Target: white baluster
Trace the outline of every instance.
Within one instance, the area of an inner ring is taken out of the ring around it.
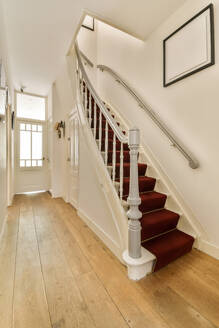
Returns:
[[[116,169],[116,136],[114,132],[113,137],[113,151],[112,164],[113,168],[112,169],[112,175],[113,185],[115,181]]]
[[[123,144],[121,141],[120,154],[120,200],[122,200],[123,196],[123,160],[124,156],[123,151]]]
[[[79,70],[79,74],[80,88],[80,94],[83,95],[83,82],[82,73],[80,69]]]
[[[102,113],[100,110],[99,121],[99,150],[101,153],[102,143]]]
[[[97,120],[97,106],[95,101],[94,104],[94,138],[96,141],[96,134]]]
[[[128,228],[129,238],[129,245],[128,250],[130,258],[141,258],[141,225],[139,220],[143,216],[139,209],[139,205],[141,204],[141,199],[139,196],[138,168],[138,152],[140,137],[140,133],[138,128],[134,128],[129,131],[129,137],[130,159],[130,174],[129,195],[127,201],[130,207],[127,213],[129,220]]]
[[[87,90],[87,85],[85,85],[85,89],[84,96],[85,96],[84,107],[87,120],[88,119],[87,114],[88,116],[88,110],[87,105],[88,107],[87,96],[87,92],[88,88]]]
[[[91,100],[92,98],[91,91],[89,94],[89,125],[91,126],[92,119],[91,115],[92,111],[92,104]]]
[[[76,66],[76,70],[77,80],[79,90],[80,92],[80,72],[78,62],[77,60]]]
[[[106,119],[105,130],[105,164],[107,167],[108,161],[108,124]]]

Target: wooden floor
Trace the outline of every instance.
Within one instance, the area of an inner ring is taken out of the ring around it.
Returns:
[[[219,265],[218,261],[196,250],[185,256],[163,269],[137,283],[127,279],[126,269],[80,219],[73,208],[60,199],[52,199],[48,193],[27,195],[16,195],[13,206],[9,208],[9,216],[0,251],[0,328],[79,328],[121,328],[125,327],[160,328],[208,328],[219,327]]]

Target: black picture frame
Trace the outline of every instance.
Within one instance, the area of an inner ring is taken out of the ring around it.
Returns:
[[[215,64],[215,46],[214,25],[214,7],[212,3],[211,3],[190,19],[176,30],[163,40],[163,86],[166,87],[171,85],[198,72],[211,66]],[[181,30],[187,25],[201,15],[208,10],[209,10],[210,20],[210,40],[211,58],[210,62],[196,69],[195,69],[188,73],[185,73],[185,75],[179,77],[172,81],[168,82],[166,82],[166,42],[174,35]]]
[[[93,26],[95,26],[94,22],[94,18],[92,16],[92,27],[87,26],[83,24],[81,26],[89,30],[94,31],[95,27]]]

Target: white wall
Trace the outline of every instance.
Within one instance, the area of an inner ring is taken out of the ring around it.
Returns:
[[[67,197],[67,186],[68,182],[67,169],[67,148],[68,126],[68,115],[71,111],[74,105],[74,96],[72,90],[67,68],[67,61],[64,61],[62,69],[57,79],[53,85],[49,95],[49,100],[52,96],[50,107],[52,107],[53,116],[49,123],[49,129],[52,135],[52,139],[50,139],[49,146],[50,149],[49,152],[51,159],[51,168],[52,172],[51,177],[51,189],[53,197],[63,197],[65,200]],[[58,139],[57,133],[54,129],[55,123],[61,121],[65,121],[66,125],[66,134],[65,138]]]
[[[81,217],[85,219],[89,226],[104,240],[107,235],[107,243],[109,247],[120,249],[120,256],[121,256],[121,245],[120,235],[117,227],[113,218],[108,204],[104,195],[103,187],[100,183],[97,175],[93,160],[94,155],[91,150],[86,143],[86,141],[82,132],[82,128],[80,125],[79,153],[79,184],[78,193],[79,191],[78,200],[78,212]]]
[[[200,168],[193,170],[188,167],[188,163],[177,150],[172,147],[167,139],[129,95],[106,73],[98,73],[98,86],[102,98],[114,105],[129,121],[140,128],[142,137],[160,163],[164,171],[175,185],[185,201],[201,224],[207,235],[205,241],[215,246],[219,247],[218,233],[219,229],[218,194],[219,171],[218,167],[219,155],[218,149],[219,131],[218,127],[219,117],[219,100],[218,96],[219,68],[218,58],[219,48],[218,38],[219,26],[219,0],[214,0],[215,17],[216,65],[202,71],[167,88],[163,88],[162,83],[163,74],[162,43],[163,39],[207,5],[210,1],[202,0],[188,1],[152,34],[145,43],[98,21],[98,64],[105,64],[112,68],[133,86],[143,98],[155,111],[178,137],[195,155],[200,162]]]
[[[12,132],[8,130],[7,134],[7,119],[11,117],[9,112],[0,122],[0,239],[1,237],[6,217],[6,210],[8,203],[10,203],[13,196],[12,183],[12,166],[7,168],[7,156],[13,157],[13,148],[7,144],[7,139],[10,143],[12,135]],[[0,3],[0,58],[2,59],[6,72],[6,77],[9,88],[11,98],[9,103],[13,103],[13,87],[11,79],[9,64],[9,60],[7,42],[7,36],[6,32],[5,27],[4,15],[1,0]],[[7,154],[7,149],[10,153]],[[10,184],[7,186],[7,182]]]

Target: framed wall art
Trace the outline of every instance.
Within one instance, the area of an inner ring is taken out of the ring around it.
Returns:
[[[215,60],[214,33],[214,13],[213,4],[210,4],[176,30],[163,41],[163,86],[166,87],[200,71],[214,64]]]

